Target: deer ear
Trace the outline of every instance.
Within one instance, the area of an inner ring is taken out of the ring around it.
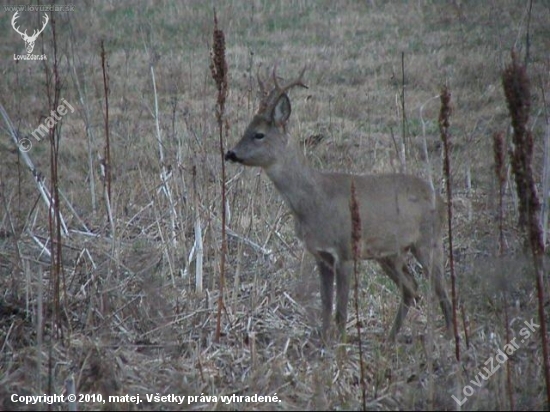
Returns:
[[[282,94],[276,104],[272,114],[272,117],[275,123],[282,125],[286,123],[291,113],[291,106],[290,101],[286,93]]]

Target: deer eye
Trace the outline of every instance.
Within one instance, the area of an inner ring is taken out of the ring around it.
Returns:
[[[256,133],[255,133],[253,137],[254,137],[254,139],[260,140],[264,138],[266,134],[258,132]]]

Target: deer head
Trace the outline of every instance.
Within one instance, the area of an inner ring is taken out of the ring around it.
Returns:
[[[44,22],[42,28],[38,31],[34,30],[31,36],[26,35],[26,29],[25,32],[21,32],[17,26],[16,28],[16,20],[19,16],[18,15],[18,10],[14,15],[12,19],[12,26],[17,33],[21,35],[22,39],[26,42],[26,50],[28,54],[32,53],[37,37],[42,33],[46,26],[49,20],[48,16],[45,12],[44,17]]]
[[[293,86],[308,87],[301,81],[306,68],[302,70],[299,77],[281,86],[277,80],[276,65],[272,72],[273,89],[268,93],[265,84],[258,73],[258,79],[260,95],[260,102],[258,111],[247,128],[240,142],[231,150],[226,153],[225,159],[243,164],[247,166],[259,166],[268,169],[284,152],[288,138],[285,132],[285,127],[291,112],[291,105],[287,93]]]

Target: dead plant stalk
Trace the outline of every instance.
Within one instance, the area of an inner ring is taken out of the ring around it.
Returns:
[[[512,50],[511,57],[512,61],[505,69],[502,75],[502,81],[513,128],[513,135],[514,149],[510,151],[511,162],[516,182],[516,189],[518,193],[520,218],[519,225],[523,230],[527,225],[525,245],[531,248],[536,277],[540,329],[547,397],[547,405],[550,405],[550,362],[548,350],[548,343],[544,304],[544,256],[545,248],[540,217],[541,205],[534,179],[532,165],[534,141],[533,136],[528,126],[530,103],[530,84],[525,65],[520,65],[516,53]]]
[[[218,29],[218,19],[214,8],[214,20],[213,43],[211,54],[211,63],[210,67],[212,75],[217,87],[217,99],[216,116],[219,133],[219,146],[220,150],[222,175],[221,180],[221,184],[222,200],[221,204],[222,214],[222,238],[220,268],[218,308],[215,340],[219,341],[221,329],[221,311],[224,304],[223,299],[225,279],[226,234],[226,197],[225,184],[226,178],[225,174],[224,153],[224,145],[223,141],[224,131],[225,103],[227,95],[228,82],[227,81],[227,64],[225,56],[225,38],[223,30]],[[225,125],[227,130],[227,123]]]

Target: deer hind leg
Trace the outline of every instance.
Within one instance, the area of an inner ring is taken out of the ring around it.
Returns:
[[[419,245],[415,246],[412,250],[413,255],[417,258],[423,268],[425,275],[429,277],[433,288],[439,301],[440,306],[445,319],[447,330],[450,334],[452,322],[452,307],[448,296],[444,279],[444,255],[443,244],[439,240],[436,247],[431,248],[432,242],[424,242]],[[432,257],[430,261],[430,251],[432,253]]]
[[[334,259],[332,255],[328,253],[322,252],[316,259],[320,277],[322,312],[322,338],[326,341],[328,331],[330,327],[330,323],[332,311],[334,288],[334,277],[335,273],[334,268]]]
[[[409,308],[417,296],[417,292],[418,286],[414,278],[408,270],[405,262],[400,256],[394,256],[392,257],[388,257],[378,260],[379,263],[384,271],[394,282],[401,291],[402,295],[402,300],[398,309],[388,340],[394,341],[402,325],[404,319],[406,318]]]

